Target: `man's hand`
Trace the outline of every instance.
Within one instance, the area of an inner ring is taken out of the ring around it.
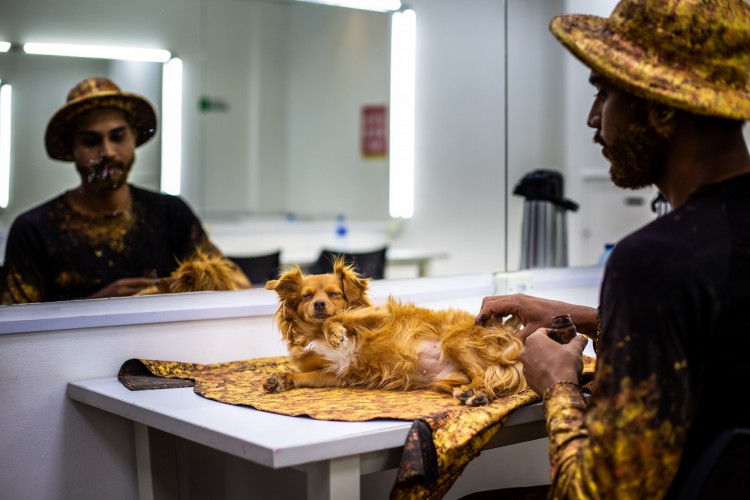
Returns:
[[[139,277],[137,278],[122,278],[106,286],[90,296],[88,298],[100,298],[113,297],[130,296],[138,292],[151,286],[156,285],[160,280],[156,278]]]
[[[558,301],[534,297],[523,294],[514,294],[512,295],[491,296],[483,298],[482,307],[475,321],[479,324],[483,324],[493,316],[503,317],[510,315],[516,316],[524,326],[516,335],[519,339],[524,340],[533,332],[540,328],[550,327],[554,316],[570,314],[578,332],[589,334],[595,334],[597,327],[597,310],[587,306],[576,305]]]
[[[523,373],[529,386],[541,397],[550,386],[559,381],[566,381],[577,383],[583,370],[583,364],[582,353],[588,342],[588,337],[581,335],[576,336],[567,344],[562,345],[548,337],[547,328],[540,328],[526,337],[525,347],[520,354],[520,360],[523,366]]]

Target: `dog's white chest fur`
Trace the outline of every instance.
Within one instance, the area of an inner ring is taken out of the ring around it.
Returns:
[[[305,348],[306,351],[314,351],[320,356],[328,361],[331,364],[325,368],[325,371],[333,373],[340,376],[346,372],[350,365],[355,352],[355,343],[351,341],[348,337],[343,337],[341,345],[337,348],[332,348],[326,341],[312,340]]]

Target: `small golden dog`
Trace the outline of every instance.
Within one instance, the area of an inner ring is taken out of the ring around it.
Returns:
[[[237,290],[251,288],[251,284],[245,275],[234,262],[220,255],[210,254],[198,249],[192,257],[181,262],[178,267],[167,277],[161,278],[158,283],[135,294],[136,295],[146,295],[168,293],[177,293],[201,291],[220,291]]]
[[[518,358],[523,343],[512,335],[518,328],[518,321],[492,320],[485,325],[477,325],[469,312],[457,310],[431,310],[389,298],[385,305],[374,307],[366,296],[368,280],[360,278],[351,268],[338,260],[331,274],[305,276],[296,268],[267,283],[266,288],[277,292],[281,301],[276,318],[288,347],[292,363],[298,373],[280,373],[268,379],[264,385],[266,392],[280,392],[299,387],[356,387],[404,390],[427,388],[452,394],[460,403],[471,406],[486,405],[498,396],[513,394],[525,388],[526,384]]]
[[[287,345],[292,364],[302,373],[313,372],[321,372],[330,364],[314,350],[310,346],[325,340],[323,325],[326,320],[347,310],[373,306],[366,294],[369,280],[361,278],[351,268],[338,259],[334,264],[334,273],[304,276],[298,266],[284,273],[276,280],[269,280],[264,288],[276,291],[281,301],[275,316],[279,328]]]

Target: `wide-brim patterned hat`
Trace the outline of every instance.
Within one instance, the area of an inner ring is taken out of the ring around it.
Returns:
[[[750,119],[750,6],[743,0],[621,0],[609,18],[576,14],[556,16],[550,23],[550,30],[561,43],[594,72],[638,96],[696,114],[744,120]]]
[[[103,77],[92,77],[79,82],[68,94],[66,104],[55,113],[48,123],[45,135],[45,144],[48,155],[53,159],[65,161],[73,161],[72,152],[72,127],[80,116],[94,109],[107,108],[119,109],[130,115],[136,130],[136,147],[149,140],[155,134],[157,125],[156,115],[152,106],[145,98],[139,95],[123,91],[112,81]]]

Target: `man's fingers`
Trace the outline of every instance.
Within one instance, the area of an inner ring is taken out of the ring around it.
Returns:
[[[493,316],[502,317],[515,314],[517,310],[517,306],[514,306],[513,301],[509,302],[508,296],[491,296],[483,298],[480,311],[476,318],[476,324],[483,324]]]
[[[579,334],[571,340],[568,345],[572,345],[574,347],[582,354],[588,343],[589,338],[585,335]]]
[[[524,328],[515,333],[514,335],[525,343],[527,338],[533,333],[541,328],[538,324],[530,324],[528,325],[524,325]]]

